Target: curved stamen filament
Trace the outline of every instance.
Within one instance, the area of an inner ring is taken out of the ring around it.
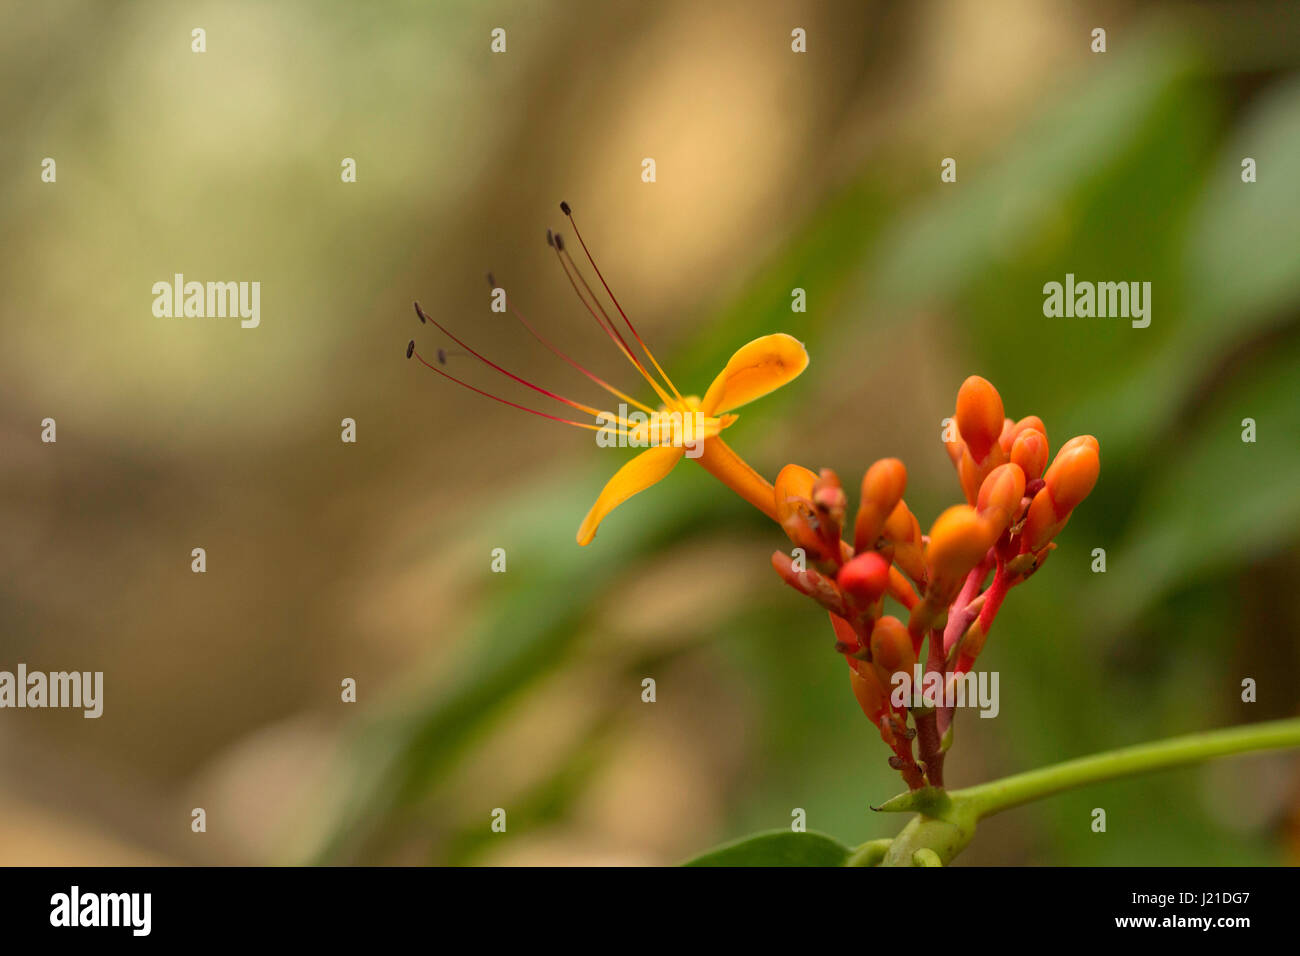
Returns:
[[[615,343],[627,359],[645,375],[644,369],[630,350],[626,342],[610,320],[608,314],[573,261],[564,244],[562,236],[558,234],[552,235],[548,230],[548,241],[554,250],[569,283],[584,306],[600,327]],[[593,307],[578,287],[579,281],[596,307]]]
[[[581,235],[567,202],[561,202],[561,210],[569,219],[587,258],[616,308],[641,348],[656,370],[674,394],[679,402],[683,401],[681,394],[666,374],[634,327],[604,278]]]
[[[510,407],[557,422],[594,431],[605,431],[609,434],[632,437],[633,433],[626,430],[627,422],[607,412],[597,413],[617,422],[625,428],[616,429],[607,424],[601,425],[576,421],[545,413],[516,403],[492,394],[463,381],[424,359],[412,344],[408,349],[409,355],[413,356],[425,367],[478,394]]]
[[[517,308],[513,304],[507,293],[506,302],[511,311],[537,341],[597,385],[609,393],[649,414],[653,413],[653,409],[631,397],[594,374],[566,354],[541,335]]]
[[[664,404],[670,407],[678,407],[678,403],[671,398],[657,381],[652,377],[638,358],[631,351],[626,341],[615,327],[598,299],[566,249],[560,236],[555,235],[554,247],[563,270],[575,292],[584,306],[632,365],[652,388]],[[577,282],[581,282],[592,301],[588,302],[587,298],[579,288]]]
[[[593,407],[567,398],[536,385],[523,378],[512,373],[486,358],[466,344],[438,322],[423,311],[417,301],[414,306],[421,321],[432,324],[470,354],[498,372],[535,391],[594,417],[600,415],[600,410]]]

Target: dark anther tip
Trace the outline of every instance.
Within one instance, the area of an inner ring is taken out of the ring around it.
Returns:
[[[496,282],[494,276],[492,272],[488,272],[486,277],[488,282],[491,287],[496,288]]]
[[[554,237],[551,229],[547,229],[546,237],[548,246],[554,246]]]
[[[564,251],[564,243],[561,235],[557,233],[554,237],[556,249],[560,251]]]
[[[571,209],[569,205],[566,201],[561,201],[560,206],[562,212],[567,216],[571,215]]]
[[[414,308],[418,318],[423,325],[426,321],[425,317],[417,301],[414,303]]]
[[[412,339],[408,344],[406,351],[406,358],[409,359],[412,357],[415,347],[415,343]]]

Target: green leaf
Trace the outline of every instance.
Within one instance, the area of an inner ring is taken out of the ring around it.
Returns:
[[[1220,152],[1195,218],[1187,252],[1190,289],[1188,323],[1209,327],[1205,349],[1215,348],[1223,338],[1240,337],[1247,328],[1271,321],[1300,298],[1300,273],[1294,266],[1300,259],[1300,231],[1294,227],[1300,212],[1300,191],[1294,187],[1300,172],[1300,78],[1273,88],[1245,118]],[[1253,157],[1259,162],[1258,183],[1242,183],[1242,158]],[[1232,324],[1221,321],[1225,313],[1234,317]]]
[[[563,664],[584,632],[588,603],[572,599],[576,591],[596,597],[617,584],[639,557],[662,543],[708,527],[718,513],[707,513],[708,486],[669,481],[656,489],[654,520],[624,520],[617,533],[602,537],[598,549],[582,549],[571,542],[574,523],[595,493],[584,488],[544,489],[536,496],[551,503],[547,509],[530,509],[529,501],[499,515],[500,527],[511,528],[511,566],[530,568],[529,574],[494,575],[492,599],[463,643],[467,653],[438,686],[400,699],[382,714],[355,727],[350,749],[354,766],[334,820],[308,858],[317,863],[350,861],[382,845],[393,825],[414,808],[531,687]]]
[[[832,838],[816,832],[798,833],[791,831],[780,830],[762,833],[721,846],[683,864],[692,867],[765,867],[844,866],[851,853],[850,849]]]
[[[1300,347],[1292,346],[1254,360],[1247,381],[1234,381],[1216,393],[1213,407],[1189,425],[1188,434],[1167,460],[1150,462],[1151,478],[1139,497],[1136,522],[1114,550],[1109,573],[1096,579],[1087,595],[1103,629],[1119,629],[1177,587],[1196,579],[1229,572],[1288,545],[1300,535],[1300,498],[1295,491],[1295,477],[1300,471],[1300,403],[1295,402],[1294,383],[1300,371]],[[1258,437],[1252,444],[1240,440],[1245,417],[1257,421]]]

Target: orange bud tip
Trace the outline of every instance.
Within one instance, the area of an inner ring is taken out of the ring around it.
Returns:
[[[868,469],[862,480],[860,508],[855,523],[855,550],[862,551],[872,548],[884,529],[886,521],[901,500],[906,487],[907,470],[902,462],[895,458],[878,460]]]
[[[1080,436],[1064,445],[1044,476],[1048,492],[1051,496],[1057,517],[1062,518],[1090,494],[1099,476],[1099,454],[1097,441],[1091,436]]]
[[[1003,431],[1005,422],[1003,405],[1000,395],[992,384],[982,377],[973,375],[967,378],[959,390],[956,405],[956,419],[959,432],[976,462],[981,462],[999,439]]]
[[[1016,463],[1008,462],[993,469],[985,479],[980,489],[977,501],[977,510],[980,516],[990,523],[990,532],[999,536],[1011,522],[1019,510],[1026,483],[1023,471]]]
[[[871,659],[888,674],[900,671],[911,671],[916,659],[912,641],[907,629],[900,620],[891,616],[883,616],[874,623],[870,638]]]
[[[968,505],[956,505],[943,512],[932,527],[926,553],[926,563],[929,570],[930,584],[926,594],[926,603],[947,604],[957,594],[966,576],[992,546],[1001,529],[981,516],[974,508]]]
[[[1021,468],[1027,479],[1035,479],[1041,475],[1046,464],[1049,452],[1046,438],[1041,431],[1033,429],[1025,429],[1015,439],[1010,449],[1010,460]]]

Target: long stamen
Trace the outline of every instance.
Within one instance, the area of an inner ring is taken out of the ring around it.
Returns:
[[[584,240],[572,215],[571,209],[567,202],[560,202],[561,210],[568,217],[587,258],[612,301],[645,354],[664,381],[676,396],[679,402],[683,401],[681,394],[666,374],[638,333],[613,293],[594,260]]]
[[[544,338],[514,305],[511,297],[507,295],[506,299],[509,309],[534,338],[554,354],[604,390],[649,414],[653,413],[653,409],[631,397],[594,374]]]
[[[581,428],[597,431],[606,430],[609,434],[627,436],[632,434],[625,430],[612,428],[608,425],[600,425],[575,421],[546,413],[513,402],[480,389],[448,373],[441,368],[425,360],[419,353],[413,340],[408,343],[406,354],[407,358],[415,357],[425,367],[478,394],[513,408],[554,421]],[[625,425],[621,418],[618,423]]]
[[[556,233],[553,237],[553,246],[567,279],[584,306],[638,372],[652,388],[665,405],[672,407],[678,405],[664,390],[660,384],[652,377],[638,358],[631,351],[625,339],[613,324],[605,310],[566,249],[561,236]],[[580,281],[591,298],[590,304],[578,286]]]
[[[640,363],[632,353],[626,341],[613,323],[603,305],[593,291],[567,250],[562,235],[548,230],[548,243],[555,251],[568,281],[583,304],[604,332],[611,337],[633,364],[640,368]],[[577,282],[581,283],[586,292],[586,296],[578,289]],[[589,304],[587,296],[592,300]]]
[[[414,303],[415,310],[421,321],[431,323],[463,349],[493,369],[521,384],[548,397],[595,417],[602,413],[598,409],[572,400],[536,385],[510,372],[486,358],[459,339],[445,327],[424,312],[418,303]]]

